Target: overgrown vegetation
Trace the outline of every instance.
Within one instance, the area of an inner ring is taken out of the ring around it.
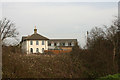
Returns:
[[[3,78],[94,78],[94,79],[98,77],[104,76],[110,74],[114,74],[115,72],[115,70],[111,64],[112,64],[110,60],[111,60],[111,56],[110,56],[107,54],[99,54],[93,51],[84,50],[80,49],[78,49],[70,53],[62,54],[42,54],[44,55],[38,54],[40,55],[34,54],[29,55],[25,54],[22,54],[17,51],[18,52],[14,51],[17,50],[13,47],[3,47]],[[75,55],[75,51],[76,51],[78,55],[76,56],[75,57],[72,53],[74,52]]]
[[[76,62],[72,62],[70,57],[69,59],[69,56],[71,55],[67,54],[51,55],[47,54],[43,55],[38,55],[34,54],[28,55],[24,54],[14,53],[12,51],[8,51],[10,47],[6,48],[7,47],[3,47],[3,78],[65,78],[63,77],[68,78],[72,78],[74,77],[79,78],[81,76],[82,78],[81,74],[84,69],[81,68],[84,68],[80,65],[76,65]],[[79,67],[76,67],[77,66]]]

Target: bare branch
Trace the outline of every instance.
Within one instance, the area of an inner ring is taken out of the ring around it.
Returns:
[[[17,31],[15,26],[11,21],[6,19],[5,17],[3,20],[0,20],[0,29],[1,35],[0,36],[2,41],[6,39],[7,38],[13,38],[17,37],[19,33]]]

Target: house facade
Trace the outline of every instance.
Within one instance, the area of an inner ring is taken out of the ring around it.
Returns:
[[[37,29],[34,29],[34,34],[33,34],[29,36],[24,36],[22,37],[21,46],[22,52],[25,53],[29,54],[32,53],[42,53],[45,51],[43,50],[48,50],[48,41],[49,39],[37,33]]]
[[[37,33],[37,29],[35,27],[34,32],[34,34],[27,36],[23,36],[22,39],[21,44],[20,42],[21,48],[23,53],[31,54],[32,53],[44,53],[44,51],[51,50],[72,50],[72,47],[75,46],[76,42],[77,44],[77,39],[48,39],[48,38],[41,35]]]

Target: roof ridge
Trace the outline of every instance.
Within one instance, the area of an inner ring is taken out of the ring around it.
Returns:
[[[40,40],[50,40],[48,38],[41,35],[37,33],[35,34],[33,34],[27,37],[27,40],[37,40],[35,39]]]

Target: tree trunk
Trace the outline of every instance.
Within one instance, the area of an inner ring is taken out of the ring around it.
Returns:
[[[116,55],[117,59],[118,69],[119,74],[120,72],[120,31],[116,34],[118,34],[118,40],[117,51]]]
[[[116,49],[114,45],[113,52],[113,65],[115,65],[115,61]]]
[[[1,33],[1,29],[0,31],[0,79],[2,79],[2,46]]]

